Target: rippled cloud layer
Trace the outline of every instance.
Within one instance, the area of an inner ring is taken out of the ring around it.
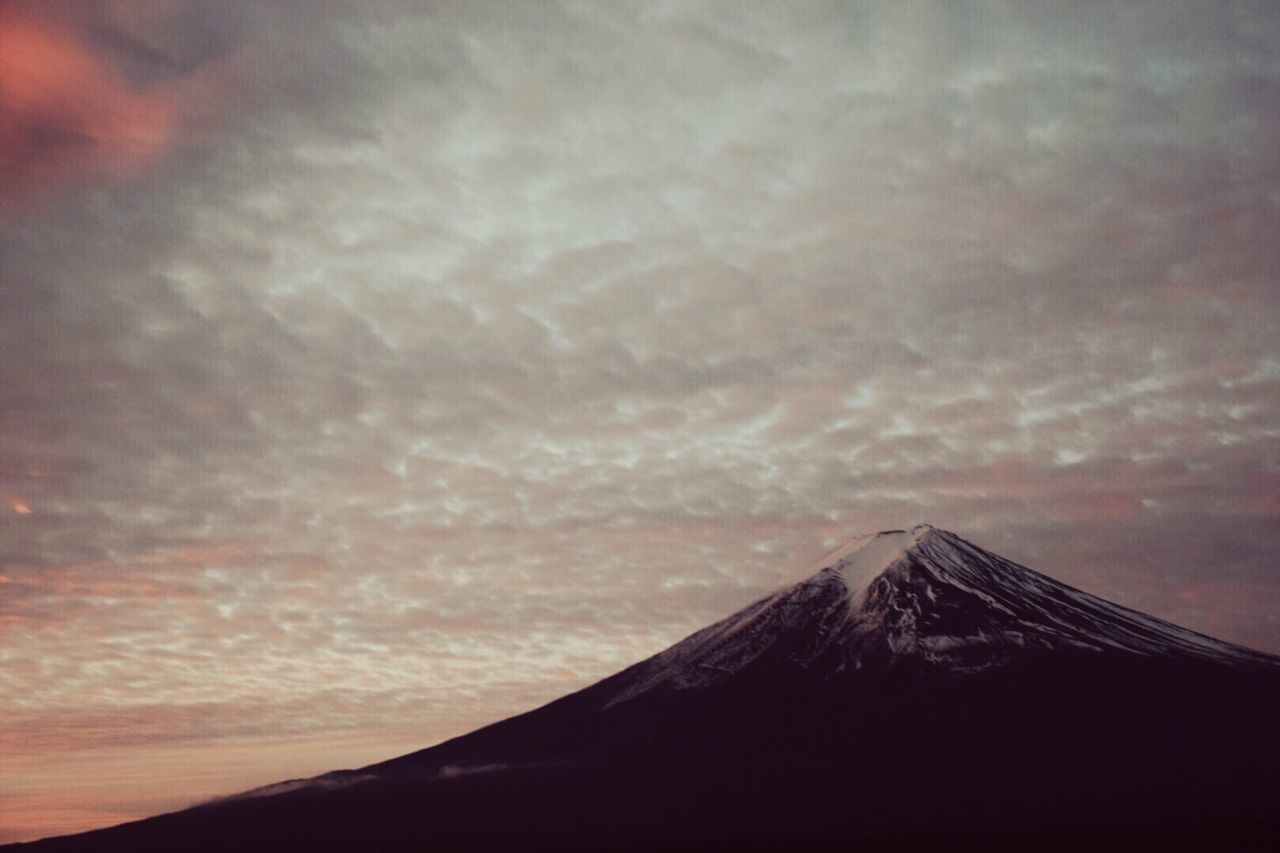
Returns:
[[[857,532],[929,521],[1086,589],[1222,638],[1280,652],[1280,17],[1270,3],[803,3],[796,9],[720,4],[119,1],[0,6],[0,716],[0,814],[13,839],[116,820],[287,775],[386,757],[532,706],[613,671],[791,579],[834,543]],[[84,792],[77,807],[53,794],[68,780],[156,756],[155,786]],[[161,778],[178,757],[221,769],[177,792]]]

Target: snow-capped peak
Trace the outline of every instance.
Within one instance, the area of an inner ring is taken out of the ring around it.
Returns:
[[[856,537],[821,560],[809,578],[764,598],[625,672],[608,704],[614,704],[663,684],[676,689],[710,685],[751,667],[797,667],[828,679],[852,671],[905,665],[959,672],[987,669],[1036,652],[1117,653],[1168,658],[1187,658],[1249,668],[1280,668],[1280,659],[1226,643],[1092,596],[984,550],[947,531],[922,524],[907,530],[893,530]]]
[[[873,580],[885,571],[906,552],[913,548],[927,535],[935,531],[931,525],[921,524],[909,530],[891,530],[857,536],[823,558],[813,569],[813,573],[829,570],[835,572],[855,597],[867,588]]]

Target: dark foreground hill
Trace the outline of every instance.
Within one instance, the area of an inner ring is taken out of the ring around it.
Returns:
[[[932,527],[864,536],[827,559],[816,574],[589,688],[533,711],[425,750],[365,768],[282,784],[124,826],[22,846],[23,851],[51,851],[928,850],[1280,850],[1280,659],[1223,643],[1079,592]]]

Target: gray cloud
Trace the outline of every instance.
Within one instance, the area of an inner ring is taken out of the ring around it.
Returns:
[[[9,751],[48,749],[59,720],[84,720],[80,751],[141,737],[153,744],[386,727],[403,744],[407,719],[430,741],[544,700],[616,669],[790,579],[840,537],[926,519],[1095,592],[1225,638],[1280,651],[1277,293],[1280,20],[1266,4],[806,4],[800,9],[707,5],[183,3],[58,5],[54,21],[144,89],[174,99],[181,127],[167,153],[128,181],[77,179],[0,222],[0,597],[0,684],[22,726]],[[227,708],[255,708],[253,732]]]

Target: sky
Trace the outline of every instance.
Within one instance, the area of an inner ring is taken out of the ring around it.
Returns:
[[[386,0],[0,0],[0,842],[117,823],[267,782],[385,759],[538,705],[655,652],[802,574],[824,552],[857,533],[929,522],[1088,591],[1224,639],[1280,653],[1280,9],[1262,2],[505,2]]]

